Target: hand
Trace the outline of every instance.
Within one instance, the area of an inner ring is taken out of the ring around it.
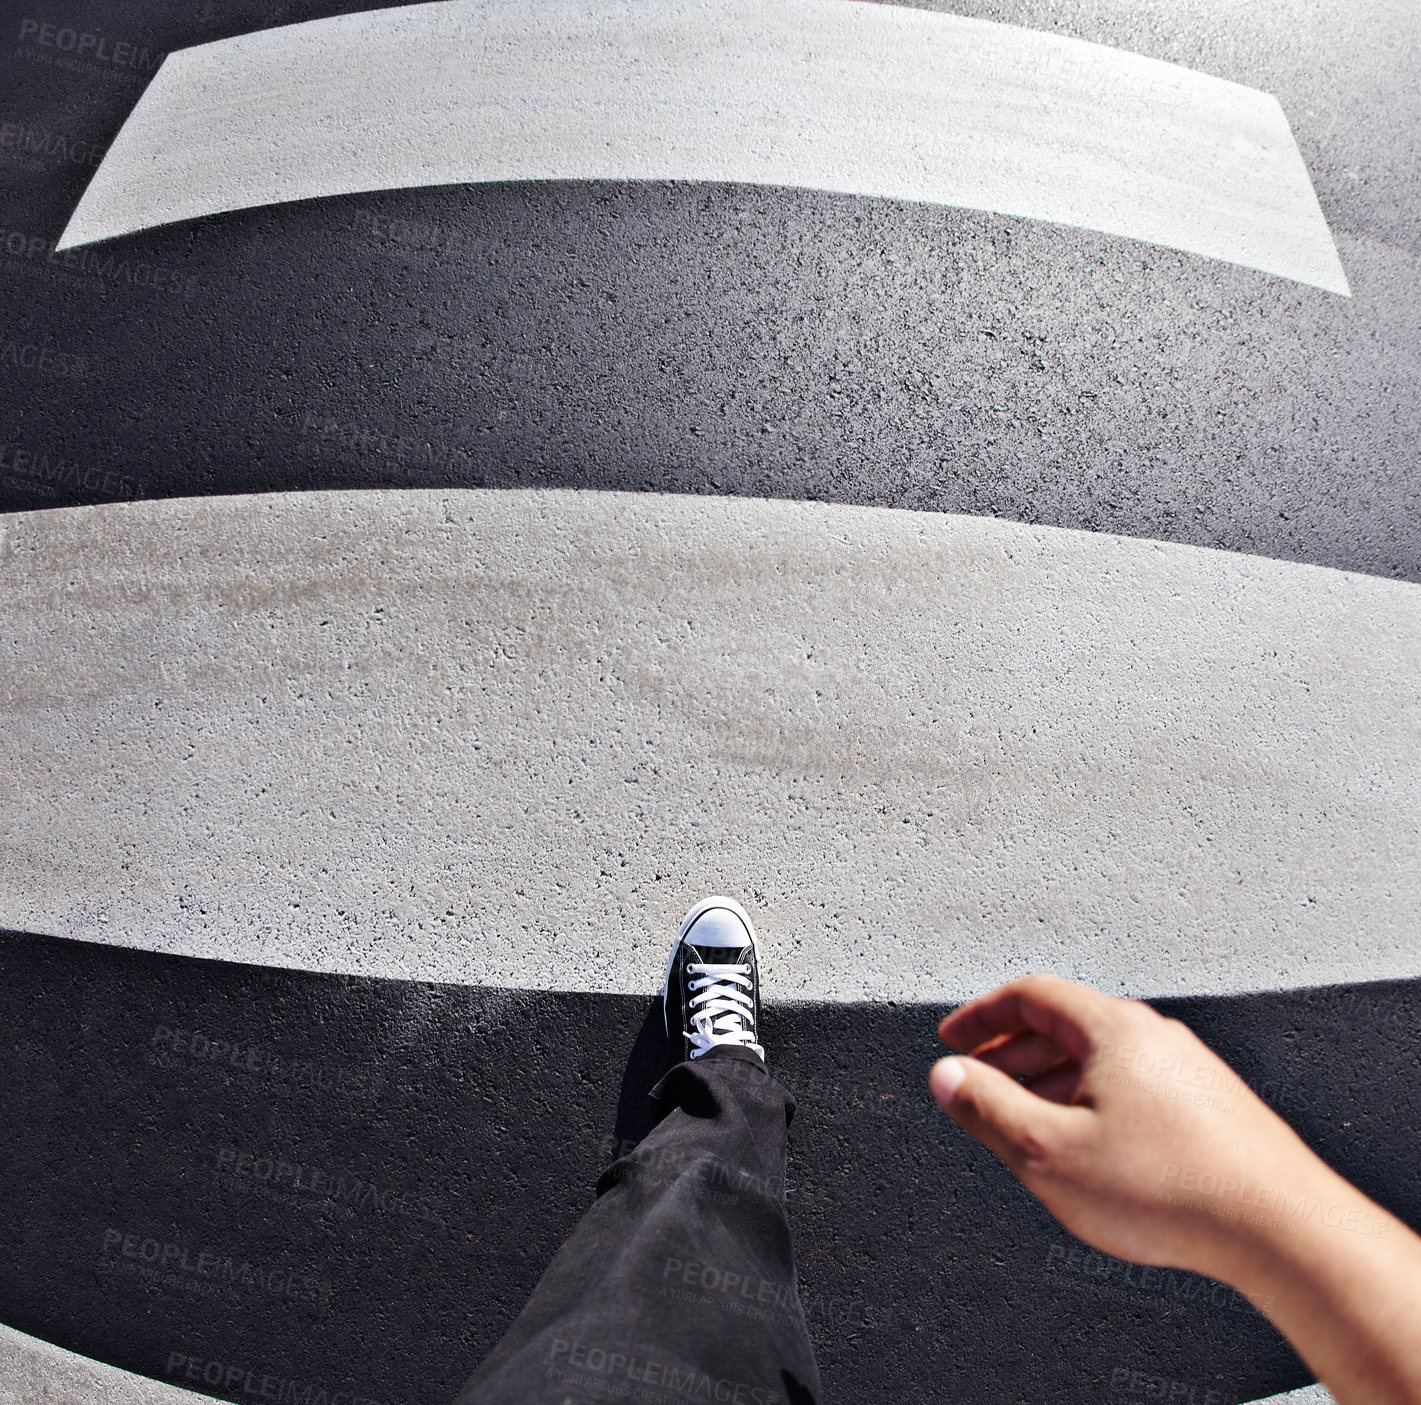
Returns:
[[[960,1126],[995,1151],[1069,1231],[1104,1252],[1133,1262],[1192,1270],[1231,1284],[1267,1313],[1342,1405],[1421,1405],[1421,1237],[1334,1172],[1185,1026],[1139,1002],[1120,999],[1051,976],[1035,975],[1011,983],[943,1019],[938,1033],[946,1045],[971,1056],[938,1060],[928,1080],[936,1100]]]
[[[931,1069],[930,1086],[937,1101],[961,1127],[993,1150],[1071,1233],[1110,1255],[1145,1264],[1178,1267],[1226,1279],[1245,1247],[1250,1221],[1265,1222],[1276,1193],[1303,1194],[1329,1171],[1292,1130],[1181,1022],[1164,1017],[1141,1002],[1121,999],[1051,976],[1036,975],[1017,980],[944,1018],[938,1034],[945,1045],[972,1057],[942,1059]]]

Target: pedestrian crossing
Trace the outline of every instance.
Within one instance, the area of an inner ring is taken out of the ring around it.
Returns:
[[[201,1153],[208,1119],[264,1125],[239,1081],[187,1103],[125,1073],[137,1010],[177,997],[250,1012],[270,1065],[348,1023],[424,1078],[457,1077],[419,1041],[463,1001],[456,1036],[561,1090],[543,1112],[590,1146],[637,1098],[601,1085],[626,1060],[679,916],[704,891],[737,893],[757,916],[768,1005],[800,1097],[809,1309],[833,1380],[862,1386],[862,1341],[882,1352],[899,1399],[948,1362],[907,1347],[836,1270],[835,1217],[895,1304],[931,1291],[868,1239],[884,1186],[921,1155],[953,1186],[992,1171],[935,1160],[937,1123],[909,1104],[935,1011],[1034,968],[1178,1006],[1247,1061],[1290,1120],[1341,1161],[1370,1139],[1372,1195],[1406,1197],[1394,1111],[1411,1095],[1391,1049],[1416,988],[1420,563],[1413,497],[1421,312],[1413,253],[1416,16],[1378,2],[1326,13],[1299,3],[1221,18],[1211,0],[1062,14],[1033,0],[923,8],[833,0],[393,5],[171,6],[140,0],[118,19],[27,17],[2,58],[12,102],[0,120],[0,851],[0,951],[37,993],[15,1007],[9,1111],[34,1174],[0,1181],[36,1291],[7,1280],[0,1401],[250,1399],[257,1366],[282,1390],[336,1389],[353,1352],[338,1322],[296,1344],[258,1324],[217,1329],[161,1284],[134,1324],[63,1291],[105,1197],[132,1195],[49,1114],[68,1095],[149,1177],[172,1222],[133,1241],[186,1245],[198,1229],[346,1265],[404,1260],[213,1195]],[[1039,1304],[1019,1336],[1043,1400],[1081,1398],[1071,1361],[1145,1380],[1300,1381],[1275,1341],[1145,1303],[1043,1291],[1033,1211],[1014,1202],[956,1247],[957,1369],[1013,1400],[971,1288]],[[543,1208],[525,1227],[550,1253],[585,1177],[573,1146],[527,1162],[502,1110],[471,1128]],[[282,1136],[342,1139],[364,1116],[342,1081],[303,1114],[283,1083]],[[504,1270],[477,1305],[481,1332],[522,1304],[516,1233],[479,1243]],[[567,1028],[600,1030],[587,1083],[567,1091]],[[92,1048],[74,1040],[45,997],[69,980]],[[405,1138],[346,1145],[377,1183]],[[895,1090],[824,1061],[823,1030]],[[1323,1054],[1369,1103],[1358,1134]],[[466,1106],[450,1090],[430,1119],[457,1130]],[[464,1367],[453,1314],[432,1348]]]

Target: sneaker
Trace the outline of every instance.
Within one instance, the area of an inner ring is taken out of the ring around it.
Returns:
[[[765,1051],[757,1041],[760,1009],[757,946],[752,921],[742,906],[729,897],[712,896],[692,907],[682,924],[668,962],[663,991],[664,1014],[668,1036],[671,1007],[677,1007],[686,1058],[696,1059],[718,1045],[732,1045],[750,1049],[763,1060]]]

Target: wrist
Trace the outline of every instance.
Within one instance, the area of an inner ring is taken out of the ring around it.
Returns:
[[[1222,1253],[1227,1271],[1240,1278],[1239,1291],[1276,1286],[1302,1264],[1312,1263],[1321,1245],[1341,1237],[1385,1235],[1386,1226],[1377,1207],[1310,1151],[1282,1174],[1261,1179],[1249,1198],[1249,1206],[1238,1233]]]
[[[1218,1250],[1216,1267],[1208,1274],[1231,1285],[1292,1337],[1299,1324],[1320,1310],[1345,1317],[1370,1298],[1374,1279],[1400,1262],[1409,1262],[1413,1272],[1421,1268],[1421,1239],[1312,1153],[1287,1179],[1259,1194],[1260,1213]]]
[[[1214,1175],[1207,1172],[1179,1175],[1174,1204],[1187,1204],[1195,1217],[1197,1255],[1192,1270],[1226,1283],[1250,1298],[1271,1296],[1300,1259],[1306,1261],[1314,1251],[1314,1234],[1385,1235],[1386,1223],[1382,1212],[1299,1140],[1291,1146],[1278,1148],[1273,1156],[1257,1159],[1255,1174]]]

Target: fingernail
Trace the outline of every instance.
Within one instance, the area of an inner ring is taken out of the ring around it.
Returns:
[[[967,1076],[966,1058],[951,1057],[938,1060],[933,1066],[930,1075],[930,1088],[940,1105],[945,1107],[950,1104]]]

